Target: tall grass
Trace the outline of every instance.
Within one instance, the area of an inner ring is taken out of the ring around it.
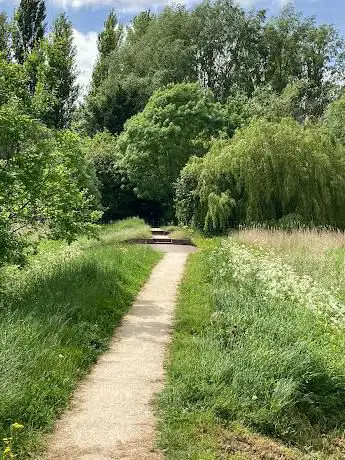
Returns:
[[[299,230],[285,231],[281,230],[251,229],[243,229],[236,235],[240,241],[246,244],[257,246],[274,250],[283,260],[289,264],[300,274],[310,275],[317,281],[325,287],[332,290],[341,300],[345,300],[345,233],[336,231],[326,230]]]
[[[0,437],[6,436],[10,423],[17,421],[25,424],[25,429],[16,442],[15,449],[20,459],[37,457],[43,434],[51,429],[58,414],[65,408],[76,385],[100,354],[106,350],[114,329],[129,306],[138,290],[148,276],[152,267],[160,257],[159,253],[146,246],[127,246],[121,243],[125,236],[134,231],[128,222],[115,224],[102,230],[99,242],[82,240],[70,247],[60,243],[43,245],[43,253],[34,258],[26,269],[8,268],[2,272],[0,310]],[[143,231],[143,223],[137,226]]]
[[[165,449],[169,460],[185,458],[196,459],[267,459],[340,459],[345,457],[344,442],[342,436],[345,429],[345,360],[344,356],[345,334],[311,309],[307,308],[294,296],[279,294],[266,279],[275,276],[278,261],[272,260],[272,272],[267,265],[260,270],[260,262],[253,267],[253,259],[245,254],[247,249],[235,242],[227,241],[221,248],[192,255],[186,277],[180,291],[176,329],[168,367],[168,383],[160,399],[161,421],[161,446]],[[291,279],[296,283],[300,281],[297,275]]]

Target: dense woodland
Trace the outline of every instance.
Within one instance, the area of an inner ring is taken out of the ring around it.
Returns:
[[[230,227],[254,223],[287,226],[316,225],[345,228],[345,96],[343,90],[345,67],[344,40],[333,26],[316,24],[315,19],[304,17],[288,5],[276,18],[265,11],[246,11],[230,0],[205,1],[190,9],[180,6],[166,7],[161,13],[141,12],[128,24],[119,24],[115,10],[111,11],[98,38],[98,57],[87,94],[82,103],[78,103],[76,52],[71,21],[63,14],[47,27],[45,0],[21,0],[13,18],[0,15],[0,263],[22,263],[41,237],[71,241],[80,233],[94,232],[96,223],[134,215],[194,226],[208,233],[223,233]]]

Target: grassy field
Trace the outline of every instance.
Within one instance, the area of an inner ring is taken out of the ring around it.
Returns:
[[[344,282],[341,276],[344,258],[343,235],[330,233],[264,234],[247,233],[225,240],[199,240],[205,249],[191,256],[179,295],[175,334],[167,366],[168,381],[159,401],[160,425],[160,445],[165,451],[167,460],[266,459],[345,459],[344,431],[345,427],[345,336],[339,312],[343,307]]]
[[[248,245],[258,246],[264,248],[274,251],[275,255],[291,266],[298,274],[310,276],[321,285],[330,290],[338,297],[342,300],[345,300],[345,234],[342,232],[309,230],[297,230],[289,232],[276,231],[272,230],[248,229],[239,232],[237,236],[240,241]]]
[[[102,228],[99,240],[88,240],[83,238],[69,246],[61,242],[42,242],[40,254],[31,258],[29,266],[22,270],[12,267],[1,270],[0,326],[1,330],[0,341],[0,437],[8,435],[10,423],[22,422],[26,426],[15,443],[15,451],[19,459],[36,458],[46,432],[50,430],[58,414],[65,408],[76,385],[97,359],[107,348],[114,329],[132,302],[135,295],[148,276],[153,266],[160,259],[160,254],[149,247],[126,245],[122,241],[147,233],[149,229],[139,220],[133,219]]]

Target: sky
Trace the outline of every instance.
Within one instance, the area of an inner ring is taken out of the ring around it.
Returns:
[[[77,61],[79,72],[79,82],[85,90],[90,79],[92,71],[97,55],[97,34],[102,30],[104,21],[108,14],[110,9],[114,8],[118,15],[121,22],[128,23],[135,14],[144,9],[151,9],[151,11],[158,11],[171,2],[170,0],[46,0],[47,6],[47,22],[51,25],[52,19],[64,10],[73,23],[75,40],[78,52]],[[292,0],[297,9],[308,16],[315,16],[318,23],[329,23],[335,25],[345,37],[345,0]],[[288,0],[236,0],[245,8],[267,9],[270,14],[277,14],[279,10]],[[20,0],[0,0],[0,11],[6,11],[10,17]],[[175,0],[174,3],[181,3],[185,1],[190,5],[198,0]]]

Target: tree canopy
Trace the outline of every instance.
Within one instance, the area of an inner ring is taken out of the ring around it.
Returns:
[[[22,262],[26,238],[31,232],[38,229],[49,238],[61,238],[72,241],[79,232],[91,230],[92,224],[101,216],[97,211],[97,192],[93,185],[93,172],[83,156],[79,137],[71,132],[64,131],[53,133],[28,115],[22,113],[15,104],[0,106],[0,139],[1,143],[0,164],[0,234],[1,242],[0,265],[5,262]]]
[[[202,89],[199,85],[190,83],[169,86],[165,89],[156,91],[142,112],[134,116],[126,123],[125,128],[118,141],[118,147],[122,157],[122,165],[139,198],[155,199],[165,203],[171,203],[173,196],[173,185],[178,176],[181,169],[192,155],[201,155],[205,153],[209,144],[211,136],[216,135],[223,129],[225,123],[223,110],[220,104],[216,103],[210,91]]]
[[[100,112],[111,115],[114,105],[122,105],[120,86],[125,94],[128,118],[142,109],[150,96],[154,91],[170,83],[196,82],[211,90],[217,100],[223,102],[240,92],[250,98],[259,88],[268,87],[277,94],[281,94],[288,85],[300,82],[300,98],[305,111],[309,116],[320,117],[332,97],[334,90],[344,78],[344,42],[334,27],[327,25],[317,25],[315,19],[302,16],[290,5],[285,7],[277,17],[268,17],[266,10],[248,12],[232,0],[205,1],[189,10],[181,6],[168,6],[160,13],[142,12],[135,17],[125,34],[116,21],[116,17],[112,12],[105,24],[105,29],[99,36],[99,56],[91,85],[90,96],[86,102],[86,111],[88,132],[106,129],[116,134],[121,130],[113,115],[101,117]],[[137,82],[138,94],[125,90],[134,86],[127,83],[127,79]],[[104,42],[103,51],[100,46]]]
[[[181,223],[195,225],[208,232],[221,232],[234,225],[254,223],[280,225],[290,221],[298,225],[328,225],[344,228],[345,182],[345,151],[343,146],[332,138],[324,127],[311,124],[302,125],[290,118],[285,118],[279,121],[254,120],[248,126],[237,132],[231,141],[216,141],[209,153],[201,160],[192,159],[182,172],[177,187],[176,203],[177,215]]]
[[[73,43],[73,31],[71,22],[68,20],[65,14],[61,14],[54,22],[52,31],[50,35],[44,42],[42,46],[42,57],[40,60],[37,71],[37,84],[35,94],[35,101],[41,120],[49,127],[53,127],[58,129],[69,128],[75,108],[75,103],[78,96],[77,73],[75,62],[76,54],[76,49]]]

